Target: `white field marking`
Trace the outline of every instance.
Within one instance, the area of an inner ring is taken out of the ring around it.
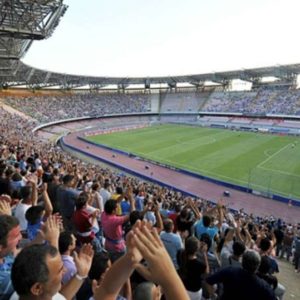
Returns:
[[[273,154],[269,154],[270,151],[272,151],[272,149],[268,149],[264,151],[264,155],[268,157],[272,155]]]
[[[177,167],[178,166],[188,171],[191,170],[191,171],[195,171],[197,174],[207,176],[204,174],[199,173],[199,171],[217,177],[222,178],[241,183],[248,187],[249,183],[249,182],[244,180],[238,179],[213,172],[209,170],[202,169],[200,170],[191,166],[190,166],[176,162],[176,163],[167,159],[163,159],[162,163],[166,162],[173,166]],[[133,152],[133,154],[138,156],[147,158],[148,152],[147,154],[139,152]],[[251,184],[252,188],[255,187],[259,187],[266,191],[267,187],[256,183],[255,184]],[[273,189],[272,190],[272,191],[282,195],[285,196],[290,196],[290,194],[285,193],[285,192]],[[148,158],[157,161],[158,163],[160,159],[161,158],[155,155],[149,155]],[[256,167],[258,168],[268,170],[274,172],[279,172],[281,171],[274,170],[259,166]],[[300,177],[299,175],[293,175],[294,176]],[[292,174],[285,172],[289,175],[292,175]],[[283,150],[284,149],[280,149],[279,151]],[[287,144],[284,148],[288,146]],[[273,155],[276,154],[275,152]]]
[[[298,175],[291,173],[283,171],[273,169],[260,166],[256,167],[264,170],[271,171],[273,173],[280,173],[286,175],[292,176],[295,177],[300,178],[300,175]]]
[[[201,169],[200,171],[215,176],[217,180],[218,179],[217,177],[221,178],[228,179],[231,181],[239,182],[245,184],[245,186],[249,186],[249,182],[244,180],[237,179],[232,177],[224,176],[226,175],[221,175],[217,173],[209,171],[210,170]],[[182,164],[176,162],[176,165],[173,164],[175,163],[164,158],[164,161],[174,165],[175,167],[179,166],[188,171],[190,170],[195,171],[200,175],[206,176],[206,174],[203,174],[199,173],[199,170],[191,166],[189,166]],[[291,196],[290,194],[279,190],[272,188],[272,192],[275,193],[285,196]],[[254,189],[256,188],[254,187],[259,187],[263,189],[263,191],[267,191],[267,186],[264,186],[256,183],[252,184],[251,182],[251,188]],[[154,157],[153,155],[153,159],[156,159],[155,155]],[[261,167],[259,168],[263,169],[265,168]]]
[[[283,147],[273,154],[268,157],[263,161],[256,166],[259,167],[260,167],[264,164],[270,160],[275,156],[277,155],[291,145],[292,144],[287,144],[287,145]]]
[[[231,177],[230,177],[216,173],[209,170],[201,169],[200,171],[214,176],[217,177],[231,180],[232,181],[243,183],[247,186],[249,185],[249,182],[244,180],[238,179]],[[199,169],[197,169],[191,166],[189,166],[182,164],[176,162],[175,168],[177,165],[181,167],[186,170],[191,170],[195,171],[199,174],[202,175],[199,173]],[[277,192],[278,194],[286,196],[289,196],[290,194],[284,192],[276,189],[272,188],[272,192],[275,193]],[[251,184],[252,187],[259,187],[263,189],[263,190],[267,190],[267,186],[260,185],[256,183],[255,184]],[[278,171],[269,169],[263,167],[259,167],[260,169],[264,169],[269,170],[275,173],[280,171]],[[172,164],[175,163],[169,160],[165,159],[164,159],[164,161],[168,162],[168,163]],[[155,159],[156,157],[157,156],[152,157]],[[293,175],[299,177],[300,177],[300,176],[296,175]],[[292,175],[294,174],[286,173]],[[202,174],[203,175],[205,176],[205,174]]]

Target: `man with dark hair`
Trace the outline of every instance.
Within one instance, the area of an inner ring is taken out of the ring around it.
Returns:
[[[78,239],[81,243],[92,243],[96,252],[102,251],[102,248],[100,242],[96,237],[95,232],[91,229],[93,229],[93,224],[96,220],[96,219],[99,214],[99,210],[96,209],[92,214],[87,211],[87,206],[89,198],[89,194],[86,192],[82,192],[75,201],[76,210],[73,214],[72,220],[74,224],[76,231],[76,235]]]
[[[60,233],[59,240],[58,245],[59,243],[59,251],[61,255],[63,263],[65,270],[65,272],[62,279],[62,284],[66,284],[75,275],[77,271],[75,264],[74,259],[72,255],[76,247],[76,239],[74,235],[70,232],[67,231]]]
[[[22,199],[17,205],[15,211],[15,217],[19,220],[21,229],[24,233],[26,232],[28,223],[25,217],[26,212],[31,206],[35,206],[37,203],[38,198],[37,191],[37,184],[35,179],[31,179],[33,180],[29,180],[26,186],[22,187],[20,191]]]
[[[210,237],[207,233],[203,233],[200,238],[200,245],[202,245],[206,244],[207,254],[207,259],[208,261],[210,274],[212,274],[219,270],[220,268],[220,262],[218,258],[213,252],[209,251],[210,247],[211,249],[212,241]],[[203,261],[203,256],[201,256],[201,257]]]
[[[15,260],[14,264],[13,264],[11,277],[14,288],[19,297],[15,293],[11,299],[13,300],[17,299],[22,300],[30,299],[43,300],[54,300],[72,299],[82,284],[84,278],[86,278],[92,262],[93,252],[91,245],[84,245],[80,251],[80,253],[75,255],[75,261],[77,269],[77,274],[70,280],[68,284],[62,287],[61,283],[64,270],[64,267],[60,255],[55,247],[48,245],[32,245],[22,250]]]
[[[264,256],[266,261],[267,259],[269,262],[269,269],[267,273],[271,275],[272,275],[279,272],[279,269],[278,264],[274,257],[271,255],[270,254],[272,250],[273,249],[271,240],[267,237],[261,240],[259,245],[260,247],[260,253],[263,258]],[[280,299],[282,299],[286,289],[285,288],[281,283],[278,283],[276,288],[275,291],[275,295]]]
[[[212,285],[219,283],[223,283],[223,293],[220,298],[221,300],[233,299],[254,300],[252,299],[261,300],[276,300],[275,294],[268,284],[263,280],[258,277],[255,273],[256,273],[260,264],[260,254],[253,250],[247,250],[243,255],[242,264],[242,268],[238,267],[227,267],[214,274],[205,279],[210,286],[210,294],[213,295],[213,290]]]
[[[224,258],[222,262],[222,267],[232,266],[237,267],[241,267],[241,260],[242,256],[246,249],[245,245],[244,243],[239,241],[235,241],[232,246],[233,254],[228,257]]]
[[[22,237],[20,230],[19,221],[14,217],[7,215],[1,215],[0,218],[0,299],[4,300],[9,299],[10,295],[13,293],[13,289],[10,278],[11,272],[11,268],[14,260],[14,256],[12,255],[12,251],[16,249],[17,244],[18,244]]]
[[[203,233],[207,233],[210,237],[212,241],[213,241],[217,240],[218,236],[219,229],[221,228],[223,221],[224,217],[222,200],[220,200],[214,208],[210,210],[208,214],[203,215],[194,225],[193,227],[195,235],[199,240],[200,238]],[[217,226],[213,224],[211,215],[216,211],[218,215],[218,222]]]
[[[101,220],[103,230],[105,238],[105,243],[104,248],[109,252],[112,261],[114,261],[124,254],[126,249],[125,245],[125,241],[123,235],[122,225],[129,221],[129,215],[123,216],[117,216],[117,201],[111,199],[105,202],[104,208],[104,212],[102,213]],[[130,210],[131,212],[135,210],[135,206],[134,199],[132,195],[132,191],[129,187],[127,196],[130,202]]]
[[[259,245],[261,252],[261,256],[267,256],[267,257],[270,262],[270,267],[269,274],[279,273],[279,268],[277,263],[275,259],[270,255],[270,253],[272,249],[272,244],[269,238],[265,238],[261,240]]]
[[[75,208],[75,201],[77,198],[80,192],[75,189],[74,188],[75,183],[75,179],[73,175],[66,174],[63,178],[63,185],[62,185],[57,189],[57,193],[56,197],[60,207],[60,212],[63,218],[64,226],[64,227],[68,229],[72,229],[71,219]]]
[[[112,194],[111,195],[110,186],[110,182],[106,180],[104,183],[103,188],[101,188],[99,193],[103,200],[103,204],[105,205],[106,201],[110,199]]]

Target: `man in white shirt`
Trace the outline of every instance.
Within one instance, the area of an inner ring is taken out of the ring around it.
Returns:
[[[22,200],[17,204],[14,215],[19,221],[20,223],[20,227],[22,232],[26,231],[27,227],[27,221],[25,217],[26,212],[31,206],[35,206],[37,203],[37,186],[35,181],[34,180],[30,180],[29,182],[28,180],[27,186],[21,188],[21,194]]]
[[[104,184],[103,188],[100,189],[100,196],[102,197],[103,201],[103,205],[105,205],[106,201],[110,199],[111,199],[112,194],[111,193],[109,190],[110,186],[110,184],[107,180]]]

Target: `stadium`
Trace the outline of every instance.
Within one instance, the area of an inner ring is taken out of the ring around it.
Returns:
[[[9,196],[10,206],[22,226],[26,211],[20,218],[18,206],[25,200],[18,195],[23,186],[30,185],[34,176],[38,188],[36,192],[41,206],[52,213],[60,213],[65,228],[72,229],[77,239],[79,248],[85,243],[96,242],[96,234],[91,240],[86,239],[93,230],[84,230],[64,211],[63,199],[58,196],[67,176],[77,179],[73,195],[85,193],[95,195],[92,186],[97,184],[102,190],[107,184],[111,198],[116,195],[123,214],[117,217],[125,219],[125,206],[129,215],[135,206],[138,211],[139,199],[143,199],[140,212],[152,202],[160,209],[160,215],[152,214],[150,219],[144,218],[161,230],[177,206],[182,205],[174,222],[188,211],[190,219],[194,218],[193,226],[181,231],[182,242],[190,239],[197,227],[202,217],[207,214],[217,222],[210,229],[218,227],[220,237],[227,240],[222,225],[236,229],[236,242],[239,238],[248,249],[256,249],[260,254],[272,256],[272,262],[278,257],[289,260],[289,265],[275,262],[284,270],[284,275],[278,276],[286,288],[279,284],[273,289],[277,299],[282,299],[285,292],[298,294],[293,285],[297,280],[288,276],[293,264],[299,273],[300,267],[300,188],[300,91],[298,87],[300,64],[279,65],[220,72],[176,76],[142,77],[104,77],[76,75],[49,71],[31,66],[23,62],[23,58],[35,41],[51,38],[68,8],[62,1],[1,1],[0,48],[0,58],[1,172],[1,202]],[[183,284],[188,294],[185,299],[209,299],[210,290],[203,285],[192,291],[182,277]],[[105,200],[100,192],[103,203],[93,210],[108,215],[104,206],[110,198]],[[272,249],[268,248],[264,254],[261,239],[273,243]],[[103,237],[106,243],[111,240],[121,240],[122,236],[111,238],[107,232]],[[16,299],[7,297],[0,282],[0,299]],[[27,227],[21,228],[23,240],[28,240]],[[246,88],[242,90],[234,88],[237,81],[242,82]],[[104,244],[112,259],[116,253]],[[79,209],[75,198],[73,206],[74,215]],[[8,214],[2,205],[0,209],[1,215]],[[14,289],[19,293],[18,284],[13,280]],[[83,294],[77,294],[76,299],[84,300]],[[68,300],[61,287],[59,292]],[[166,299],[176,299],[165,293]]]

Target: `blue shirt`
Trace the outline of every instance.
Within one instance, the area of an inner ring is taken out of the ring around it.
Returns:
[[[121,205],[122,215],[129,215],[130,213],[130,203],[127,201],[121,201]]]
[[[140,195],[136,196],[135,201],[136,210],[139,211],[143,211],[144,207],[144,197],[142,196],[138,196]]]
[[[177,252],[183,248],[182,242],[180,236],[174,233],[170,233],[163,231],[162,233],[161,231],[160,237],[167,251],[170,256],[173,263],[176,269],[180,269],[179,268],[177,260]]]
[[[218,232],[218,227],[214,226],[215,227],[205,227],[203,224],[203,218],[201,218],[194,226],[195,235],[199,240],[203,233],[207,233],[210,237],[213,240],[215,236]]]
[[[14,260],[14,256],[10,255],[9,255],[4,258],[4,260],[3,264],[0,264],[0,299],[3,300],[8,300],[13,293],[14,291],[11,280],[11,271]]]
[[[27,231],[28,239],[31,241],[35,239],[38,233],[38,231],[41,227],[42,223],[41,224],[42,220],[39,221],[35,224],[28,224],[27,227]]]

